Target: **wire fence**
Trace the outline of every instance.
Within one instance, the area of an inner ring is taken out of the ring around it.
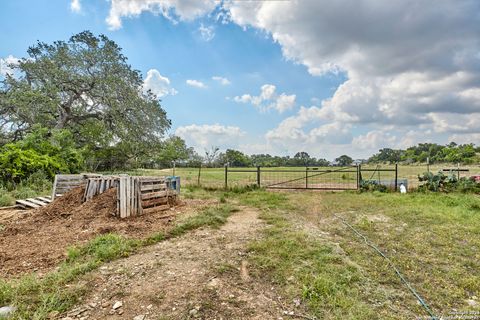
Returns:
[[[433,165],[424,164],[420,165],[375,165],[365,164],[357,166],[340,167],[338,166],[318,167],[210,167],[204,164],[194,167],[176,166],[172,164],[150,163],[143,163],[132,161],[126,162],[121,159],[113,158],[100,161],[91,160],[87,162],[89,171],[113,174],[118,172],[139,175],[165,175],[180,176],[182,185],[187,186],[201,186],[211,188],[239,187],[253,185],[275,189],[312,189],[335,190],[357,190],[362,181],[373,181],[393,189],[402,183],[409,189],[417,188],[420,184],[418,176],[426,172],[436,173],[440,171],[447,173],[452,171],[460,177],[467,177],[473,175],[480,175],[480,165],[474,165],[463,167],[443,164]]]

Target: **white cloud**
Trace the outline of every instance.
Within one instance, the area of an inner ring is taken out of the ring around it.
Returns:
[[[427,0],[414,1],[392,0],[387,2],[347,0],[329,1],[246,1],[204,2],[189,0],[140,0],[136,1],[112,0],[109,25],[113,28],[120,28],[122,17],[132,17],[148,11],[170,18],[177,17],[184,21],[211,13],[217,4],[222,7],[216,15],[219,22],[229,21],[246,28],[253,27],[266,33],[280,45],[284,58],[305,65],[311,75],[318,76],[341,73],[347,80],[337,88],[332,97],[321,102],[312,102],[319,106],[313,127],[323,127],[312,133],[312,121],[296,128],[294,133],[310,141],[313,134],[322,136],[329,124],[333,128],[356,128],[356,143],[374,140],[370,145],[393,142],[392,137],[397,137],[396,145],[415,140],[412,136],[429,137],[440,143],[455,134],[463,139],[469,136],[474,140],[479,127],[472,119],[477,119],[480,108],[480,24],[480,2],[476,0],[444,0],[433,5]],[[232,98],[236,102],[251,103],[262,111],[275,109],[280,112],[294,107],[295,95],[275,94],[275,86],[264,87],[258,97],[248,93]],[[380,139],[379,128],[388,127],[393,132],[390,137]],[[408,139],[399,137],[401,132],[408,132]],[[266,98],[270,93],[274,98]]]
[[[223,149],[230,148],[234,148],[238,146],[240,139],[246,134],[239,127],[233,126],[226,126],[218,124],[208,125],[201,125],[193,124],[191,125],[178,127],[175,132],[175,135],[182,137],[186,141],[188,145],[193,146],[199,152],[203,153],[204,149],[208,149],[212,146],[217,146]]]
[[[125,17],[137,17],[143,12],[150,12],[156,15],[161,15],[170,20],[175,22],[177,17],[181,20],[191,20],[210,12],[216,5],[216,0],[210,0],[200,1],[194,0],[110,0],[111,4],[109,14],[106,21],[112,31],[122,27],[122,19]]]
[[[219,76],[214,76],[213,75],[212,80],[218,81],[220,84],[225,85],[230,85],[231,83],[227,78]]]
[[[206,89],[207,87],[203,82],[196,80],[188,79],[187,81],[186,79],[186,84],[190,86],[197,87],[197,88]]]
[[[319,76],[328,73],[344,73],[347,79],[336,91],[331,98],[323,101],[318,116],[319,121],[337,123],[342,127],[359,126],[376,133],[375,128],[391,125],[393,132],[416,132],[420,137],[432,132],[444,133],[478,131],[475,120],[480,109],[480,26],[480,2],[469,0],[449,0],[440,2],[433,7],[429,1],[406,2],[399,0],[385,2],[345,0],[303,2],[290,1],[248,2],[239,1],[224,3],[232,21],[244,27],[252,27],[265,31],[281,46],[283,54],[286,58],[305,65],[312,75]],[[374,133],[359,136],[353,143],[372,139],[386,144],[392,142],[391,138],[381,140]],[[253,96],[238,97],[238,101],[252,101]],[[441,140],[443,136],[438,134],[436,139]],[[304,133],[309,130],[300,128]]]
[[[81,12],[81,4],[80,0],[71,0],[70,7],[71,11],[77,13]]]
[[[296,94],[290,95],[283,93],[279,94],[281,95],[276,94],[276,87],[270,84],[266,84],[261,87],[261,92],[259,96],[253,96],[249,94],[244,94],[240,96],[236,96],[232,99],[236,102],[241,103],[251,103],[256,107],[262,112],[266,112],[267,110],[274,109],[281,113],[291,109],[295,106],[296,100]]]
[[[211,41],[215,36],[215,34],[213,26],[204,26],[202,22],[200,26],[198,29],[203,40],[209,42],[207,41]]]
[[[150,69],[147,73],[147,75],[144,81],[144,90],[150,90],[159,98],[163,97],[167,95],[175,95],[178,93],[175,89],[170,86],[170,80],[166,77],[162,76],[158,70],[154,69]]]
[[[13,76],[14,71],[12,69],[10,66],[11,65],[17,65],[19,61],[19,59],[11,55],[10,55],[5,58],[0,58],[0,76],[5,76],[8,74]]]
[[[304,148],[310,148],[314,145],[320,143],[330,143],[341,144],[350,143],[352,138],[350,131],[352,125],[343,125],[339,122],[326,122],[321,118],[322,110],[314,106],[307,108],[302,106],[296,115],[288,117],[281,122],[277,127],[267,132],[265,136],[268,142],[278,145],[281,148],[291,148],[297,146],[304,146]]]

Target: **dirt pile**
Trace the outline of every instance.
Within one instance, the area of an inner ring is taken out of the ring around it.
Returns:
[[[74,218],[93,216],[110,216],[114,214],[116,210],[117,197],[116,196],[116,188],[110,189],[91,200],[84,203],[82,201],[85,190],[84,188],[76,188],[63,196],[57,199],[49,205],[39,209],[39,216],[46,219],[54,219],[60,217],[76,216]]]
[[[169,210],[169,218],[165,218],[166,213],[161,211],[142,216],[125,219],[120,219],[112,215],[116,209],[116,189],[111,189],[87,202],[82,203],[84,188],[76,188],[45,207],[28,211],[6,222],[0,232],[0,277],[9,277],[33,271],[44,272],[52,268],[65,258],[66,251],[69,246],[82,244],[100,234],[112,232],[133,238],[139,238],[155,232],[166,230],[171,225],[175,215],[185,210],[186,206],[178,206]]]

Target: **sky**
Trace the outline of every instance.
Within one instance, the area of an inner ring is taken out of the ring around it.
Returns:
[[[266,153],[292,156],[299,151],[306,151],[312,156],[331,160],[343,154],[358,158],[366,158],[381,148],[404,148],[422,142],[449,143],[480,143],[480,0],[335,0],[222,1],[167,0],[1,0],[0,5],[0,77],[8,71],[7,63],[26,56],[27,49],[38,40],[45,42],[64,40],[84,30],[106,35],[119,44],[132,67],[143,73],[145,89],[150,89],[158,96],[172,123],[169,133],[182,137],[201,154],[212,147],[237,149],[247,153]]]

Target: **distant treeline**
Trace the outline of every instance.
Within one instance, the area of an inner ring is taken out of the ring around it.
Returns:
[[[452,163],[471,164],[480,162],[480,147],[477,147],[473,144],[458,144],[452,142],[446,145],[441,145],[433,143],[421,143],[415,146],[410,147],[405,150],[386,148],[380,149],[379,152],[367,159],[354,159],[347,155],[341,155],[333,161],[329,161],[323,158],[316,158],[311,156],[305,151],[297,152],[293,157],[289,156],[276,156],[268,154],[258,154],[248,155],[240,151],[232,149],[228,149],[224,152],[220,152],[217,147],[205,152],[205,158],[195,154],[195,158],[184,161],[180,161],[177,165],[192,166],[197,166],[201,164],[211,167],[217,167],[227,165],[234,167],[242,167],[257,166],[268,167],[291,166],[321,166],[336,165],[343,166],[366,163],[401,163],[405,164],[422,163]]]
[[[399,162],[408,164],[411,163],[425,163],[429,162],[430,164],[439,163],[456,163],[469,164],[478,163],[480,160],[480,147],[476,147],[473,143],[469,144],[459,144],[452,142],[446,145],[441,145],[434,143],[421,143],[415,146],[410,147],[405,150],[399,149],[384,148],[367,160],[370,163],[395,163]]]

